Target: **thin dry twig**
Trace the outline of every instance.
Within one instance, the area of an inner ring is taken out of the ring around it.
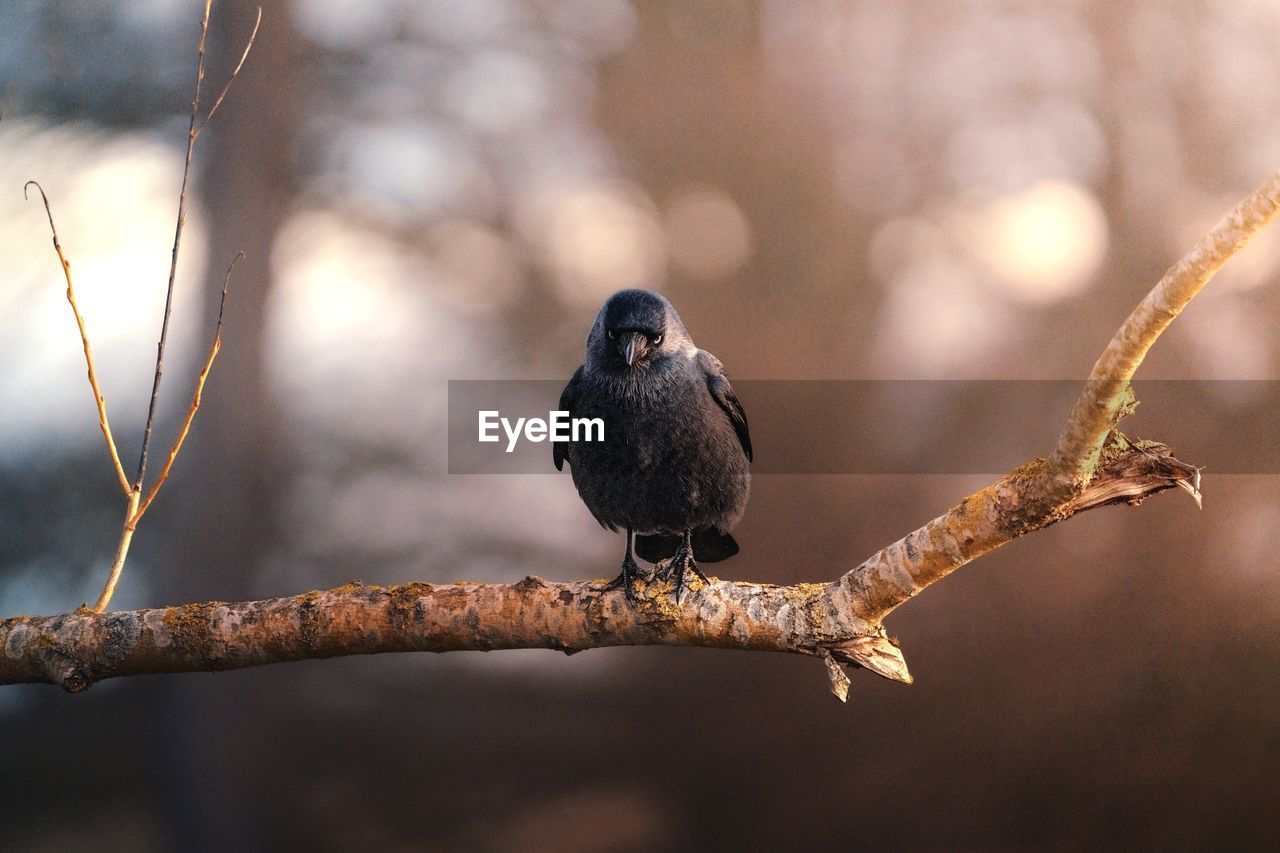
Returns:
[[[100,614],[109,603],[120,578],[136,526],[167,479],[200,405],[204,386],[221,345],[221,330],[230,274],[243,253],[238,253],[226,272],[212,348],[198,377],[193,400],[175,443],[170,451],[161,474],[144,499],[142,495],[164,364],[182,236],[186,220],[186,198],[196,140],[217,111],[240,73],[255,41],[261,22],[262,12],[259,6],[252,33],[235,67],[211,108],[197,127],[201,88],[205,73],[205,60],[212,0],[206,0],[200,26],[197,68],[191,107],[186,153],[182,178],[160,338],[158,345],[153,383],[143,435],[137,473],[132,484],[125,472],[108,421],[105,398],[99,386],[86,326],[76,301],[70,263],[63,253],[47,196],[39,183],[30,180],[24,188],[24,198],[30,186],[35,185],[40,192],[52,232],[54,248],[62,265],[67,284],[67,295],[79,328],[100,423],[117,477],[127,500],[126,512],[116,553],[103,589],[93,609]]]
[[[136,527],[136,515],[141,494],[139,489],[131,489],[129,493],[123,525],[115,556],[102,591],[92,610],[96,613],[103,613],[111,599],[121,576]]]
[[[259,6],[254,27],[240,58],[209,112],[197,126],[201,87],[205,73],[205,59],[212,0],[206,0],[200,26],[197,68],[191,107],[188,136],[162,324],[152,389],[144,430],[137,474],[132,487],[125,480],[129,501],[116,556],[94,610],[102,613],[109,603],[121,575],[134,530],[167,479],[200,405],[203,389],[214,360],[220,350],[223,315],[231,270],[244,254],[239,252],[228,268],[224,282],[213,344],[209,355],[198,377],[193,400],[176,441],[170,451],[161,474],[144,499],[142,495],[163,367],[163,362],[171,316],[176,275],[182,236],[186,220],[186,197],[196,141],[215,113],[238,77],[255,41],[261,21],[261,10]]]
[[[167,479],[180,450],[188,434],[194,418],[201,404],[204,386],[214,361],[221,349],[221,331],[230,277],[237,262],[246,256],[242,250],[233,259],[226,272],[220,299],[219,309],[213,341],[205,363],[198,376],[192,401],[176,440],[169,452],[160,475],[132,517],[132,523],[136,524],[145,513]]]
[[[205,0],[204,13],[200,24],[201,32],[198,48],[197,72],[194,87],[183,175],[181,184],[176,224],[160,339],[158,343],[156,363],[152,388],[144,430],[137,474],[134,483],[134,490],[140,491],[144,481],[153,426],[158,404],[158,395],[163,372],[163,360],[171,317],[175,281],[182,235],[186,219],[185,209],[187,188],[196,139],[196,124],[201,86],[205,72],[205,58],[209,22],[212,0]]]
[[[84,319],[79,309],[74,289],[71,264],[64,254],[46,193],[37,181],[31,180],[24,185],[24,198],[27,198],[27,191],[30,186],[36,186],[41,195],[51,229],[53,244],[63,270],[67,286],[66,295],[79,329],[86,361],[88,378],[93,394],[99,417],[99,422],[116,475],[125,495],[131,493],[131,487],[122,465],[109,423],[105,398],[98,383],[92,351]]]
[[[196,139],[212,119],[238,77],[243,66],[256,40],[262,18],[262,9],[258,6],[255,24],[240,58],[226,83],[203,120],[194,132]]]

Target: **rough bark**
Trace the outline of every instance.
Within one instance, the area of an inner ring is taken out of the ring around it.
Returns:
[[[1189,491],[1199,504],[1199,470],[1173,457],[1167,445],[1146,441],[1132,442],[1114,430],[1101,453],[1102,458],[1095,478],[1064,501],[1050,500],[1040,486],[1047,463],[1043,458],[1021,466],[997,482],[969,496],[942,515],[880,551],[829,586],[824,594],[830,610],[846,610],[876,622],[931,584],[978,557],[1014,539],[1091,508],[1116,503],[1139,504],[1147,495],[1176,486]]]

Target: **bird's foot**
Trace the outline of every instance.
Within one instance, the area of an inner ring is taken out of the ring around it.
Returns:
[[[638,564],[632,559],[625,559],[622,564],[620,574],[612,581],[600,588],[601,593],[619,589],[623,590],[625,597],[629,603],[636,604],[639,599],[632,584],[632,580],[645,577]]]
[[[650,579],[671,580],[675,573],[675,568],[678,562],[684,561],[684,569],[693,572],[703,583],[710,583],[709,579],[702,571],[691,554],[686,552],[682,561],[679,552],[669,560],[654,569]]]
[[[707,576],[702,572],[695,561],[691,550],[681,546],[665,567],[661,570],[660,575],[663,579],[674,579],[675,588],[673,595],[676,605],[681,604],[685,588],[685,571],[690,571],[704,583],[709,583]]]

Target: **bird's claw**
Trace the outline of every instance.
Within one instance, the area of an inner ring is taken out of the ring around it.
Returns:
[[[627,601],[632,604],[639,604],[640,598],[632,581],[638,580],[646,584],[654,580],[674,581],[673,599],[677,605],[681,605],[686,591],[685,578],[686,572],[691,572],[704,583],[709,583],[708,579],[696,563],[691,550],[681,547],[670,560],[647,573],[633,560],[624,560],[619,575],[607,584],[599,588],[602,593],[621,589]]]
[[[638,597],[631,582],[634,579],[643,577],[640,567],[632,560],[623,562],[619,575],[613,580],[600,588],[601,593],[621,589],[627,601],[632,604],[638,603]]]
[[[674,579],[675,587],[673,594],[674,601],[677,605],[681,604],[686,589],[685,582],[685,571],[691,571],[704,583],[709,583],[707,576],[701,571],[696,562],[691,551],[681,547],[661,571],[663,579]]]

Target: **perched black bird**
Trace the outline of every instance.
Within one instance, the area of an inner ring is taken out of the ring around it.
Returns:
[[[585,362],[574,374],[560,397],[560,408],[572,416],[603,419],[604,441],[555,442],[552,449],[557,470],[568,459],[576,488],[590,512],[606,529],[627,531],[626,551],[619,576],[605,589],[622,588],[629,600],[635,600],[630,580],[640,573],[632,551],[652,562],[671,556],[667,577],[674,575],[676,603],[682,599],[686,569],[705,579],[694,558],[713,563],[738,553],[738,545],[729,533],[742,516],[748,498],[751,445],[746,416],[727,379],[721,361],[694,345],[671,302],[656,292],[634,289],[614,293],[599,311],[586,341]]]

